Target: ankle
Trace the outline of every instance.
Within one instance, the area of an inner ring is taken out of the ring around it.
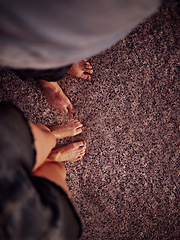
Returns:
[[[39,82],[42,87],[45,88],[59,89],[60,87],[57,82],[49,82],[42,79],[40,79]]]
[[[53,150],[48,157],[48,159],[52,161],[59,162],[60,156],[61,158],[61,153],[59,151],[55,150]]]

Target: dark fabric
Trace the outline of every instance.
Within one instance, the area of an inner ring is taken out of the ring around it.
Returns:
[[[63,239],[72,240],[70,239],[75,240],[80,238],[82,230],[81,222],[72,204],[67,196],[67,195],[59,186],[52,182],[44,178],[36,177],[32,176],[31,179],[36,189],[37,190],[44,205],[48,207],[51,206],[51,210],[53,213],[52,225],[55,225],[50,230],[49,228],[49,233],[47,233],[47,237],[49,234],[49,239],[59,239],[59,235]],[[56,230],[55,226],[59,226]]]
[[[0,103],[0,158],[0,168],[1,170],[6,167],[10,168],[17,168],[21,164],[25,171],[29,171],[33,166],[35,162],[35,152],[33,136],[27,121],[24,116],[17,107],[7,102],[3,102],[5,103]],[[0,178],[2,175],[2,170],[1,172]]]
[[[42,239],[47,240],[74,240],[78,239],[81,234],[81,223],[72,205],[65,192],[58,186],[49,180],[42,178],[31,176],[31,171],[35,162],[35,152],[33,136],[27,121],[23,116],[22,112],[10,103],[0,103],[0,191],[0,240],[38,240]]]
[[[57,68],[49,69],[45,70],[29,69],[10,69],[14,71],[15,71],[22,80],[29,81],[37,80],[42,79],[48,81],[54,81],[52,82],[58,81],[62,78],[64,77],[64,76],[68,71],[71,67],[73,65],[68,65],[68,66]]]

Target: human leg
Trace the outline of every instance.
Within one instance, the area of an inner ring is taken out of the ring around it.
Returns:
[[[51,133],[50,129],[45,126],[41,124],[36,124],[29,122],[30,127],[33,134],[34,139],[34,143],[36,151],[36,162],[34,167],[33,170],[38,168],[39,166],[43,164],[47,157],[55,146],[56,144],[56,140],[55,136]]]
[[[39,82],[48,101],[52,107],[58,110],[60,110],[61,113],[67,113],[69,112],[73,114],[75,113],[75,109],[68,98],[67,97],[64,93],[63,91],[57,82],[50,82],[41,79]]]
[[[33,172],[32,170],[32,175],[46,178],[51,181],[62,187],[65,192],[67,193],[69,198],[71,197],[70,192],[68,186],[66,182],[66,170],[65,166],[61,163],[59,162],[66,161],[76,161],[81,159],[85,153],[86,146],[86,142],[80,141],[82,142],[76,142],[57,149],[52,151],[47,158],[45,162],[41,161],[41,165],[34,167]],[[34,145],[37,147],[37,144]]]
[[[75,113],[75,109],[68,98],[64,93],[63,91],[57,82],[55,82],[47,81],[42,78],[39,82],[47,99],[51,106],[53,106],[55,109],[60,110],[61,113],[67,113],[69,112],[73,114]],[[88,80],[91,78],[91,74],[93,73],[92,67],[88,61],[86,60],[82,60],[82,61],[75,63],[74,63],[68,71],[67,73],[76,77]]]
[[[46,162],[40,167],[35,171],[32,174],[32,175],[40,177],[43,177],[55,183],[61,187],[62,187],[65,192],[67,193],[69,198],[70,198],[70,193],[69,188],[66,182],[66,170],[65,166],[61,163],[60,163],[53,161],[49,161],[47,162]]]
[[[60,139],[66,137],[74,136],[82,132],[84,128],[82,124],[77,120],[70,119],[67,123],[60,125],[59,125],[52,127],[52,130],[41,124],[36,124],[29,122],[34,138],[34,143],[36,151],[36,163],[33,169],[34,170],[36,169],[44,163],[54,147],[55,147],[56,143],[56,139]],[[71,148],[71,154],[75,153],[74,152]],[[64,156],[65,152],[63,155]]]
[[[86,143],[81,141],[82,142],[78,142],[62,147],[51,152],[47,159],[47,161],[42,164],[39,168],[35,169],[32,173],[32,175],[46,178],[51,181],[62,187],[64,191],[68,194],[69,197],[71,197],[70,192],[68,186],[66,182],[66,170],[65,166],[61,163],[59,162],[64,161],[75,161],[80,160],[85,153],[86,145]]]
[[[48,101],[52,107],[58,110],[62,113],[67,113],[69,112],[73,114],[75,113],[75,109],[68,98],[64,93],[63,91],[57,82],[58,81],[67,73],[71,75],[75,76],[79,78],[86,79],[86,80],[91,78],[90,76],[93,72],[92,68],[89,62],[85,60],[76,63],[72,65],[69,65],[64,67],[51,69],[44,70],[30,69],[11,69],[14,70],[19,76],[19,77],[26,81],[36,81],[38,80],[41,87]]]

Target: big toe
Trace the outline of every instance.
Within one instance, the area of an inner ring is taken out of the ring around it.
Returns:
[[[74,144],[74,148],[79,149],[87,147],[86,146],[86,142],[82,141],[78,142],[75,142]]]
[[[73,105],[71,104],[67,106],[69,107],[68,108],[69,112],[71,112],[73,115],[76,111]]]

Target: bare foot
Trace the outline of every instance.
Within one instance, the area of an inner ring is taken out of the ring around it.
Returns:
[[[39,82],[47,99],[47,100],[55,109],[60,110],[61,113],[69,113],[67,112],[75,113],[75,109],[68,98],[67,97],[64,93],[61,88],[57,82],[50,82],[43,80],[39,80]]]
[[[82,141],[78,142],[76,142],[65,146],[54,150],[51,153],[48,157],[49,160],[54,161],[60,162],[67,161],[75,161],[79,160],[84,156],[86,147],[86,143]]]
[[[84,129],[83,124],[78,121],[79,120],[70,119],[67,123],[60,125],[50,127],[50,128],[56,139],[62,139],[62,138],[74,136],[80,134]]]
[[[79,62],[72,65],[72,66],[67,73],[73,75],[73,76],[81,78],[87,80],[91,79],[90,73],[91,75],[93,72],[92,67],[88,61],[87,60],[83,60]]]

